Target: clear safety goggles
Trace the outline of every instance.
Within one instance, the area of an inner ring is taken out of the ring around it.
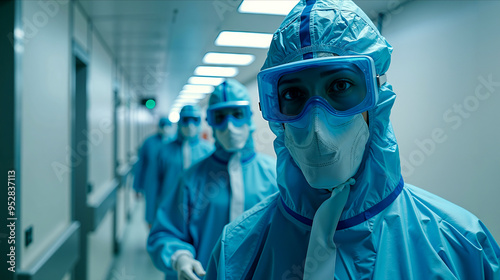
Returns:
[[[186,126],[190,125],[189,124],[189,123],[193,123],[195,125],[199,125],[201,122],[201,118],[199,117],[187,116],[183,116],[185,117],[181,117],[179,121],[181,125]]]
[[[224,129],[230,120],[235,126],[239,127],[245,124],[248,124],[251,116],[250,105],[248,101],[233,101],[231,102],[225,102],[216,104],[208,107],[207,112],[207,121],[209,125],[216,129]]]
[[[370,56],[341,56],[304,60],[274,67],[262,71],[257,75],[260,100],[259,104],[264,119],[269,121],[285,123],[301,120],[312,107],[319,106],[323,107],[326,111],[335,116],[344,117],[355,115],[366,111],[376,106],[378,95],[378,87],[385,82],[385,75],[378,77],[376,73],[374,63]]]

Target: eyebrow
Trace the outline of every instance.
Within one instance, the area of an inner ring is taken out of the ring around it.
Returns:
[[[286,79],[282,81],[278,81],[278,86],[280,86],[284,84],[295,83],[301,82],[301,79],[299,78],[293,78],[291,79]]]
[[[342,67],[342,68],[330,70],[325,72],[320,73],[319,76],[322,78],[326,76],[328,76],[335,73],[343,71],[348,71],[353,73],[354,74],[359,74],[359,72],[352,69],[346,68],[347,67]]]

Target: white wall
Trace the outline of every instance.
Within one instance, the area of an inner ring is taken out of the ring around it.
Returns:
[[[70,165],[69,161],[70,141],[70,114],[69,75],[70,57],[69,4],[54,2],[54,6],[44,6],[40,1],[22,1],[22,17],[24,25],[25,40],[22,69],[21,132],[21,166],[20,175],[23,183],[20,189],[21,202],[20,219],[22,231],[17,248],[21,250],[22,268],[26,268],[44,252],[69,224],[71,212],[70,203]],[[29,226],[33,226],[33,242],[26,248],[24,244],[24,232]]]
[[[112,57],[105,47],[102,41],[98,35],[90,29],[92,33],[88,36],[92,39],[89,44],[90,56],[88,83],[88,107],[87,112],[88,128],[89,132],[88,137],[90,150],[89,159],[89,181],[93,187],[92,193],[88,196],[94,195],[102,191],[114,178],[113,147],[113,136],[114,126],[113,122],[114,94],[113,89],[114,69]],[[111,233],[112,225],[111,213],[108,213],[94,233],[89,234],[88,245],[88,275],[89,279],[104,279],[111,264],[113,256],[112,252],[113,238]]]
[[[128,143],[126,139],[127,135],[127,127],[129,124],[126,119],[127,115],[127,102],[129,89],[126,82],[125,77],[120,76],[120,87],[118,96],[120,100],[120,105],[117,109],[117,117],[118,137],[118,160],[120,165],[127,163],[127,143]]]
[[[112,263],[113,256],[112,251],[113,238],[112,231],[112,211],[109,211],[106,215],[97,229],[88,235],[88,247],[89,251],[87,261],[88,259],[88,272],[87,276],[89,280],[105,280]]]
[[[107,52],[98,36],[94,33],[92,34],[88,86],[88,108],[87,115],[88,123],[90,148],[89,165],[89,180],[93,185],[96,191],[113,179],[113,147],[113,128],[114,130],[113,117],[114,100],[113,93],[113,68],[111,55]]]
[[[89,31],[88,28],[88,24],[87,19],[80,9],[81,8],[77,5],[73,5],[73,38],[85,51],[89,51],[88,38]]]
[[[137,156],[138,151],[142,144],[145,139],[157,131],[157,120],[153,114],[147,109],[142,105],[135,102],[132,102],[130,106],[130,138],[131,146],[130,155]]]
[[[21,169],[15,173],[20,174],[23,185],[19,190],[20,198],[20,218],[21,234],[18,238],[21,269],[26,269],[44,253],[57,239],[71,221],[71,90],[70,85],[71,77],[72,39],[76,42],[88,53],[90,60],[88,66],[88,104],[89,180],[94,186],[94,193],[110,182],[114,177],[113,148],[113,117],[114,99],[113,86],[115,71],[112,55],[89,24],[89,20],[77,4],[67,1],[22,1],[22,21],[24,25],[24,50],[22,64],[21,137]],[[104,279],[112,262],[112,213],[108,213],[97,230],[89,235],[89,250],[88,254],[90,279]],[[126,152],[135,151],[136,146],[124,147],[125,137],[131,137],[132,145],[137,145],[138,134],[125,135],[124,125],[132,125],[135,129],[133,133],[139,133],[139,113],[132,116],[133,124],[124,119],[126,115],[123,106],[120,115],[121,126],[119,158],[123,163],[126,159]],[[33,226],[33,241],[28,247],[24,246],[24,232],[29,226]],[[131,95],[127,81],[123,77],[121,97]],[[151,121],[148,115],[145,122]]]
[[[479,217],[491,231],[496,240],[500,242],[500,225],[498,221],[500,189],[497,175],[500,170],[500,124],[498,120],[498,110],[500,103],[500,34],[498,30],[500,26],[500,1],[414,1],[400,8],[383,26],[383,34],[394,48],[388,79],[398,96],[392,115],[392,120],[400,148],[400,154],[403,161],[403,176],[407,182],[428,190],[467,209]],[[490,85],[485,82],[491,79],[496,84]]]
[[[88,196],[97,195],[114,177],[113,146],[113,137],[114,127],[113,120],[114,96],[113,87],[115,66],[113,62],[112,54],[108,51],[96,31],[89,27],[89,20],[78,5],[74,5],[73,25],[73,38],[89,55],[88,75],[87,110],[89,153],[88,159],[89,169],[88,180],[93,186],[92,193]],[[88,252],[87,256],[88,266],[88,279],[104,279],[107,274],[113,258],[112,249],[113,244],[112,227],[112,212],[109,212],[96,230],[88,235]],[[121,138],[118,142],[125,142]],[[125,136],[120,134],[120,138]]]

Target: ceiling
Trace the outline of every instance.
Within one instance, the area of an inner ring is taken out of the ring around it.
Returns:
[[[168,112],[171,105],[197,66],[202,65],[202,57],[209,51],[222,52],[247,53],[256,55],[255,61],[248,66],[239,67],[239,74],[234,78],[245,84],[255,78],[266,57],[267,49],[215,46],[214,41],[221,30],[273,33],[279,26],[285,16],[239,13],[237,9],[243,0],[186,0],[182,1],[160,0],[147,1],[137,0],[114,0],[110,1],[78,0],[92,22],[93,26],[113,52],[114,57],[138,96],[148,97],[155,95],[160,113],[164,114]],[[384,1],[359,0],[355,3],[373,20],[380,14],[388,11],[401,1],[388,0]]]

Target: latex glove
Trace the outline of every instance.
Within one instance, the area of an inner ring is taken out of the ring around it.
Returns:
[[[201,279],[197,276],[204,276],[206,273],[203,267],[199,261],[194,259],[190,256],[186,254],[182,254],[177,260],[175,265],[175,269],[178,274],[178,280],[197,280]]]

